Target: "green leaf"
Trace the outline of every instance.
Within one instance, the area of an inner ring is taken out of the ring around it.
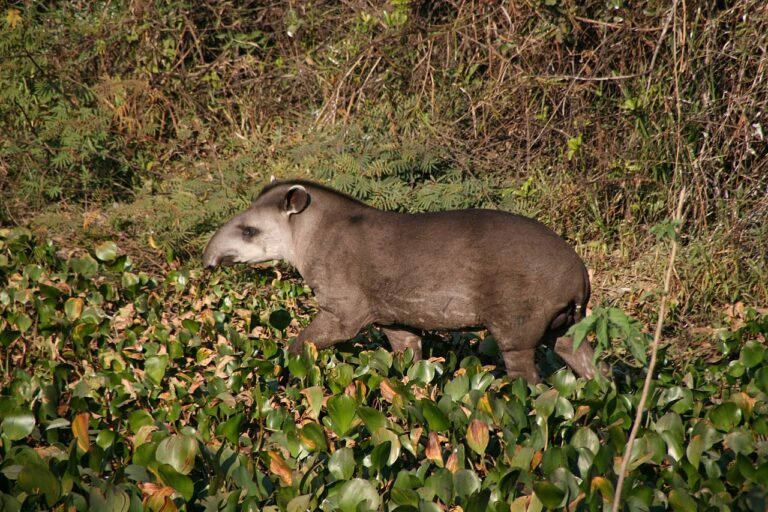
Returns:
[[[352,449],[345,447],[338,450],[331,455],[328,462],[328,470],[336,479],[344,481],[349,480],[352,476],[354,471],[355,465],[354,453]]]
[[[546,480],[543,480],[533,484],[533,487],[535,494],[545,507],[552,509],[559,507],[563,501],[566,495],[566,492],[553,483]]]
[[[401,450],[401,444],[397,434],[386,428],[382,427],[372,433],[371,440],[377,447],[388,442],[389,449],[386,453],[386,463],[389,465],[393,465],[398,458]]]
[[[551,416],[555,409],[559,393],[556,388],[553,388],[545,391],[534,400],[534,406],[538,415],[545,419]]]
[[[445,503],[449,503],[453,496],[453,475],[446,469],[436,469],[431,476],[427,478],[424,485],[424,489],[428,489],[442,501]]]
[[[669,496],[669,502],[674,511],[687,512],[696,512],[698,509],[697,503],[685,490],[676,488],[670,491]]]
[[[86,255],[82,258],[74,258],[70,260],[70,265],[73,270],[86,278],[94,277],[98,272],[98,262],[89,255]]]
[[[312,496],[311,494],[297,496],[290,500],[286,506],[286,512],[305,512],[310,510],[310,503]]]
[[[129,416],[128,419],[129,428],[134,434],[138,432],[140,428],[145,426],[150,425],[155,421],[148,411],[142,409],[138,409],[133,411]]]
[[[114,431],[105,429],[100,431],[97,435],[96,442],[97,446],[105,450],[112,445],[117,435]]]
[[[166,368],[169,358],[168,354],[163,354],[159,355],[153,356],[145,360],[145,371],[147,375],[154,383],[159,385],[163,379],[165,375]]]
[[[7,436],[9,440],[14,441],[25,438],[32,433],[36,423],[34,416],[30,411],[14,411],[5,416],[2,423],[2,432]]]
[[[684,437],[684,430],[681,418],[677,413],[669,412],[657,420],[654,428],[659,435],[663,438],[667,445],[667,449],[668,453],[675,461],[679,461],[684,455],[683,445]]]
[[[714,426],[719,430],[725,432],[729,432],[733,430],[735,426],[741,422],[742,412],[738,405],[732,402],[725,402],[711,409],[708,415]]]
[[[358,414],[365,424],[368,431],[372,433],[386,426],[387,422],[386,416],[380,411],[371,407],[365,406],[360,406],[357,411]]]
[[[219,425],[216,429],[216,435],[224,437],[233,444],[237,444],[240,434],[240,426],[244,419],[244,413],[238,413]]]
[[[160,441],[157,447],[156,456],[156,461],[170,465],[179,473],[186,475],[191,471],[194,466],[195,458],[197,454],[197,442],[194,437],[185,435],[172,435]]]
[[[750,340],[742,347],[739,359],[744,366],[748,368],[753,368],[763,362],[765,355],[765,348],[760,344],[754,341]]]
[[[456,494],[463,497],[469,496],[479,490],[482,482],[475,472],[467,469],[461,469],[453,474],[453,486]]]
[[[35,495],[43,494],[48,505],[51,506],[58,501],[61,496],[62,488],[58,479],[49,471],[47,467],[36,463],[31,463],[24,466],[18,476],[17,483],[22,490],[30,494]]]
[[[304,425],[299,431],[299,437],[302,445],[310,452],[326,452],[328,448],[323,428],[319,423],[309,422]]]
[[[447,430],[450,426],[450,421],[446,415],[439,409],[435,403],[428,399],[421,399],[418,403],[421,408],[422,413],[427,421],[429,430],[435,432],[439,432]]]
[[[291,375],[296,378],[301,379],[305,378],[308,372],[308,368],[306,363],[304,359],[301,355],[292,355],[292,354],[288,356],[288,368]]]
[[[276,329],[282,331],[286,329],[290,325],[291,321],[291,316],[289,312],[283,309],[277,309],[270,314],[269,319],[269,324]]]
[[[330,422],[330,427],[339,437],[343,437],[349,430],[356,415],[356,402],[351,396],[345,394],[341,395],[336,395],[329,398],[326,405]]]
[[[444,387],[444,393],[452,398],[453,401],[459,401],[464,398],[469,391],[469,379],[466,374],[464,374],[446,383]]]
[[[723,446],[737,454],[749,455],[754,452],[754,442],[751,434],[741,431],[735,431],[726,435],[723,442]]]
[[[600,440],[596,433],[588,427],[581,427],[576,431],[571,439],[570,444],[573,447],[577,449],[582,448],[586,448],[594,455],[596,455],[600,447]]]
[[[27,315],[21,312],[15,319],[15,324],[19,331],[23,333],[27,331],[31,327],[32,323],[32,319]]]
[[[322,409],[323,392],[323,388],[319,386],[314,386],[312,387],[303,389],[301,393],[306,397],[308,405],[308,411],[311,418],[316,420],[318,419]]]
[[[165,484],[171,487],[179,493],[183,497],[185,501],[189,501],[192,499],[194,492],[194,486],[193,482],[189,477],[178,472],[170,464],[160,464],[157,469],[158,475]]]
[[[701,435],[694,435],[691,439],[686,448],[686,456],[693,467],[697,470],[699,465],[701,456],[703,452],[704,446],[703,439]]]
[[[433,380],[435,373],[435,364],[426,360],[420,360],[408,369],[407,375],[410,381],[421,382],[419,383],[428,384]]]
[[[95,253],[98,259],[102,261],[113,261],[117,256],[118,249],[116,244],[110,240],[99,245],[95,249]]]
[[[378,510],[381,505],[381,498],[376,489],[369,481],[357,478],[345,482],[336,495],[338,498],[338,507],[341,512],[351,512],[374,511]]]

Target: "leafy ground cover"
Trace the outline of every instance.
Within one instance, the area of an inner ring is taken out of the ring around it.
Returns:
[[[578,380],[547,351],[540,355],[548,377],[537,387],[501,376],[494,341],[480,333],[429,337],[428,359],[414,364],[410,354],[390,354],[375,331],[321,353],[308,347],[301,356],[288,356],[286,342],[313,312],[308,289],[272,268],[203,274],[199,268],[179,268],[158,279],[133,270],[131,260],[109,241],[75,257],[62,254],[53,243],[35,238],[27,229],[0,230],[0,507],[4,510],[266,510],[533,511],[546,509],[605,510],[612,504],[616,474],[638,398],[642,375],[607,352],[603,355],[614,365],[614,380]],[[682,365],[664,357],[634,451],[623,499],[623,510],[764,510],[768,504],[768,372],[765,342],[768,319],[748,310],[740,325],[718,331],[711,341],[716,350],[706,358],[691,358]]]
[[[638,399],[648,327],[658,315],[668,218],[681,188],[689,190],[655,387],[632,459],[623,506],[632,510],[766,510],[766,302],[768,298],[768,147],[766,143],[768,6],[763,0],[677,2],[603,0],[514,2],[393,0],[377,2],[185,2],[29,2],[10,0],[0,16],[0,509],[332,509],[473,510],[604,509],[610,506],[618,463]],[[538,354],[548,379],[535,389],[503,378],[492,338],[480,333],[428,336],[428,362],[388,354],[375,330],[333,350],[290,359],[283,346],[313,314],[311,294],[288,269],[262,268],[203,274],[194,263],[208,235],[228,214],[246,204],[270,175],[318,179],[378,207],[406,211],[475,207],[499,208],[539,218],[573,243],[593,273],[593,316],[578,329],[598,341],[614,371],[612,382],[575,381],[548,350]]]

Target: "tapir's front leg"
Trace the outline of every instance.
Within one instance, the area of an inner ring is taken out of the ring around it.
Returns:
[[[301,332],[290,346],[289,351],[294,354],[298,354],[302,352],[303,344],[306,342],[314,343],[318,349],[324,349],[346,340],[353,338],[367,323],[362,319],[349,320],[351,319],[340,320],[336,315],[328,311],[321,310],[308,326]]]

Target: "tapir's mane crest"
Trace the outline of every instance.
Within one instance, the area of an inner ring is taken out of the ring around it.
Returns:
[[[254,203],[257,201],[263,196],[276,188],[284,186],[288,188],[295,185],[300,185],[306,188],[311,193],[314,191],[319,191],[336,196],[338,198],[360,204],[364,204],[362,201],[327,186],[315,182],[304,180],[287,180],[283,181],[274,181],[266,185],[261,191],[258,196],[254,199]]]

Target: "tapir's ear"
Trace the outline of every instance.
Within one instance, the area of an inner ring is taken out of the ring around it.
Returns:
[[[310,196],[306,189],[301,185],[295,185],[290,188],[286,194],[284,202],[284,210],[289,215],[300,213],[305,209],[306,209],[310,202]]]
[[[270,180],[270,184],[276,182],[277,180],[275,176],[273,175],[271,175]]]

